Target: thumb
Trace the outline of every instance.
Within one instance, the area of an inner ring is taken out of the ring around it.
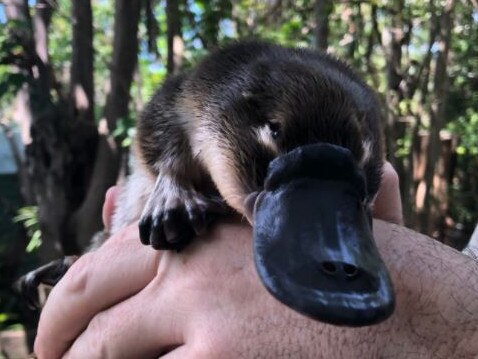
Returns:
[[[115,208],[117,192],[118,192],[118,188],[117,186],[113,186],[108,189],[105,195],[105,201],[103,205],[102,214],[103,223],[105,227],[106,230],[109,231],[111,227],[112,216],[114,212]]]

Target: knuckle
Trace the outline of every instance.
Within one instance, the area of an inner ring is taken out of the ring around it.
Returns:
[[[90,274],[93,261],[93,253],[87,253],[82,256],[70,267],[65,276],[63,281],[66,291],[72,294],[79,294],[83,293],[86,289],[87,285],[89,281]]]

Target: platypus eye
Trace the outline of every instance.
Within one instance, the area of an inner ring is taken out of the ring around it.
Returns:
[[[276,122],[270,122],[269,120],[268,125],[268,126],[271,132],[271,135],[273,139],[277,139],[280,137],[281,133],[281,128],[280,123]]]

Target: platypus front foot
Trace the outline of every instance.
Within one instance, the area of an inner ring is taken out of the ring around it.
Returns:
[[[221,198],[209,198],[193,190],[189,190],[182,188],[177,188],[166,190],[164,188],[155,188],[147,203],[140,220],[139,227],[141,242],[146,245],[151,245],[154,249],[169,250],[180,250],[190,243],[194,237],[203,233],[212,220],[219,214],[225,212],[226,206]]]

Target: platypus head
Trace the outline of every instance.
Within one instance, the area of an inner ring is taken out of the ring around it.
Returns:
[[[228,82],[220,96],[215,97],[221,116],[210,116],[216,121],[209,121],[206,127],[209,141],[218,145],[204,148],[213,179],[221,194],[231,206],[248,218],[254,228],[254,254],[258,272],[266,288],[278,299],[289,306],[318,320],[339,325],[356,326],[374,324],[388,317],[394,308],[394,297],[388,274],[375,246],[371,227],[370,204],[379,188],[383,158],[380,124],[381,114],[374,93],[344,65],[326,56],[303,52],[278,49],[273,58],[259,59],[243,69],[237,83]]]
[[[263,122],[253,125],[257,141],[255,146],[272,158],[265,172],[259,161],[250,167],[245,166],[258,182],[260,189],[252,192],[245,201],[246,213],[254,228],[254,246],[256,267],[265,286],[275,297],[292,308],[321,321],[338,325],[355,326],[375,324],[389,317],[394,308],[394,294],[387,271],[376,248],[373,237],[370,204],[380,185],[383,154],[380,132],[380,113],[372,91],[357,79],[344,75],[332,76],[300,64],[277,64],[272,68],[264,68],[257,88],[248,99]],[[267,159],[267,155],[254,157]]]
[[[364,201],[371,202],[379,188],[384,155],[381,131],[381,116],[380,107],[372,90],[355,77],[346,76],[333,68],[316,67],[314,62],[304,63],[286,59],[272,64],[259,62],[250,67],[250,85],[240,98],[236,99],[226,111],[232,115],[220,126],[226,140],[225,151],[229,162],[233,164],[233,173],[240,183],[238,187],[246,189],[247,195],[263,188],[269,163],[275,158],[286,154],[295,149],[309,144],[328,143],[343,147],[349,150],[356,164],[364,172],[367,189]],[[252,208],[246,206],[245,213],[251,221]],[[228,135],[228,131],[237,132],[235,136]],[[322,167],[323,172],[328,172],[327,167]],[[235,124],[241,124],[235,129]]]

